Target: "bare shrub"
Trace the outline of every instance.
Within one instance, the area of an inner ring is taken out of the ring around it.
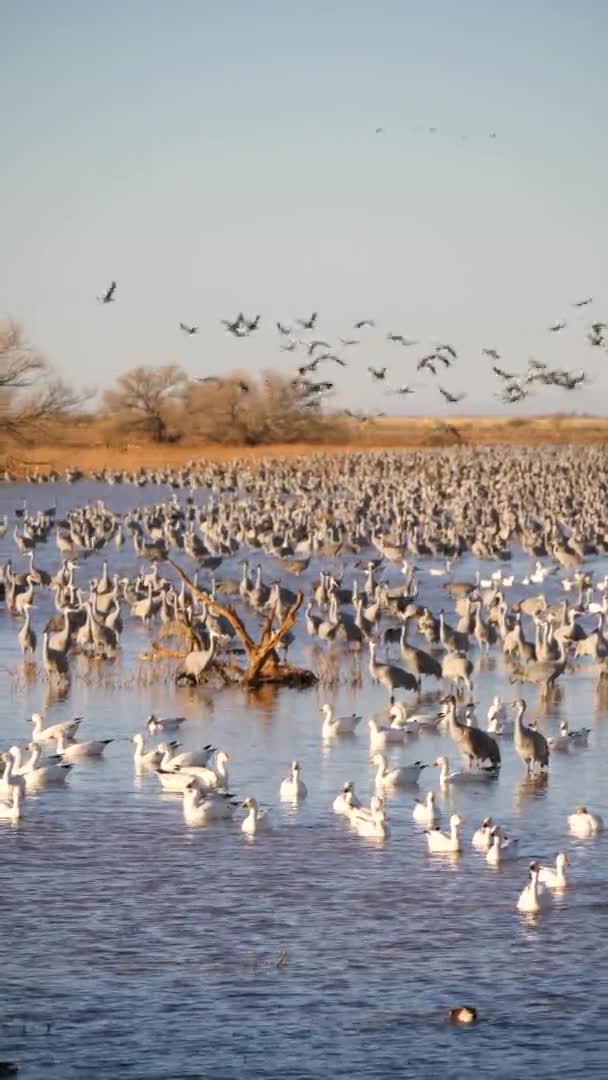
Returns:
[[[118,433],[135,432],[145,434],[155,442],[167,441],[168,435],[168,425],[172,403],[183,395],[187,382],[187,375],[178,365],[165,365],[158,368],[142,366],[134,368],[118,378],[116,388],[104,392],[101,405],[102,412],[112,417],[114,430]]]

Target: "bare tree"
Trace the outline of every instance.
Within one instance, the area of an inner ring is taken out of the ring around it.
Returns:
[[[155,442],[162,442],[167,438],[168,418],[171,403],[181,396],[187,383],[186,373],[178,365],[165,365],[158,368],[141,366],[128,371],[118,379],[116,388],[106,391],[103,396],[102,405],[103,411],[116,417],[118,427],[136,428],[145,433]]]
[[[49,365],[41,353],[25,342],[20,327],[11,320],[0,322],[0,435],[25,443],[34,437],[39,436],[43,427],[50,422],[66,415],[82,404],[91,396],[91,391],[77,391],[53,376]]]
[[[185,404],[182,431],[220,443],[240,443],[256,445],[274,442],[314,441],[320,439],[330,431],[335,439],[342,424],[334,417],[323,415],[321,403],[322,397],[316,386],[301,379],[292,379],[273,371],[265,371],[258,382],[249,375],[234,372],[223,378],[213,378],[189,384],[184,400]]]

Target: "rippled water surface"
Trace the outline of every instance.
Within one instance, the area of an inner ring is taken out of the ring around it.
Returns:
[[[369,683],[366,655],[342,658],[336,685],[253,695],[237,689],[175,689],[168,666],[154,675],[136,656],[148,647],[149,632],[129,624],[119,661],[103,666],[75,659],[70,698],[56,704],[46,702],[44,681],[24,679],[16,638],[20,621],[0,611],[1,746],[28,738],[27,716],[40,708],[51,722],[82,713],[82,734],[114,739],[103,761],[74,766],[66,789],[28,797],[20,824],[0,823],[2,879],[0,1058],[17,1060],[23,1076],[37,1080],[95,1077],[155,1080],[190,1078],[452,1077],[601,1076],[607,1071],[608,1023],[605,1007],[608,909],[606,841],[580,842],[567,836],[566,815],[582,800],[607,817],[607,698],[598,693],[596,675],[583,664],[562,680],[560,697],[541,709],[535,687],[521,688],[544,731],[556,734],[560,718],[593,728],[588,750],[553,756],[547,785],[528,782],[510,741],[503,741],[503,766],[498,784],[440,794],[436,768],[423,775],[419,791],[434,787],[445,824],[453,806],[465,817],[462,857],[428,856],[424,836],[411,820],[412,791],[388,797],[391,837],[383,844],[358,837],[330,806],[346,778],[367,798],[374,785],[367,732],[326,745],[320,738],[319,705],[331,700],[339,712],[377,713],[386,707],[386,691]],[[210,742],[230,753],[230,788],[241,798],[253,795],[272,812],[273,830],[250,841],[240,831],[241,810],[233,822],[196,829],[184,824],[180,795],[161,793],[155,775],[135,776],[129,735],[140,729],[149,713],[187,716],[181,735],[184,749]],[[31,510],[58,499],[59,511],[102,495],[115,511],[167,497],[167,490],[100,487],[83,483],[72,487],[0,487],[0,513],[11,513],[25,494]],[[532,856],[547,861],[567,849],[572,886],[545,915],[531,921],[514,910]],[[520,858],[495,870],[470,845],[470,835],[487,812],[520,837]],[[482,726],[493,694],[515,695],[499,653],[481,659],[475,649],[475,697]],[[454,745],[442,734],[421,733],[409,746],[392,748],[390,760],[430,762],[445,751],[460,768]],[[298,809],[279,802],[278,788],[292,758],[299,758],[310,795]],[[464,1003],[477,1007],[481,1022],[469,1029],[446,1023],[448,1007]],[[131,572],[139,566],[129,544],[110,555],[110,569]],[[437,611],[444,597],[437,581],[421,574],[421,598]],[[59,557],[53,540],[36,550],[36,565],[55,571]],[[318,649],[307,640],[297,641],[293,657],[318,668]],[[39,631],[51,610],[48,594],[37,593],[34,624]],[[79,583],[100,572],[102,554],[79,566]],[[10,536],[1,541],[0,557],[22,565]],[[520,579],[530,564],[515,553],[513,569]],[[471,576],[478,563],[463,559],[457,576]],[[220,573],[237,577],[237,564],[226,561]],[[561,594],[557,578],[546,589],[551,599]],[[313,560],[306,579],[315,578],[320,565]],[[607,560],[597,559],[597,575],[606,572]]]

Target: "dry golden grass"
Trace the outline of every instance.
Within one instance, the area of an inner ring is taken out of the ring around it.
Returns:
[[[177,467],[192,459],[230,460],[237,457],[255,459],[268,456],[290,458],[303,454],[323,452],[352,452],[371,449],[509,445],[513,446],[574,444],[595,445],[608,444],[608,418],[548,415],[535,417],[461,417],[445,420],[430,418],[377,418],[364,423],[353,421],[348,439],[339,444],[315,443],[268,444],[254,447],[218,445],[198,439],[186,439],[175,443],[156,444],[141,440],[113,444],[102,424],[97,420],[73,421],[58,428],[56,435],[35,446],[13,446],[4,450],[2,462],[17,474],[39,466],[41,471],[74,467],[87,471],[105,468],[135,470],[141,467]]]

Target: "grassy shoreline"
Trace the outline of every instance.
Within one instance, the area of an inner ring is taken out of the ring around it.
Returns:
[[[95,422],[72,422],[37,444],[25,446],[16,444],[4,447],[1,457],[3,466],[19,474],[38,468],[43,471],[76,467],[84,471],[108,468],[134,470],[151,467],[178,467],[193,459],[228,460],[236,458],[288,457],[317,453],[337,453],[384,449],[417,449],[466,446],[535,446],[568,444],[587,445],[608,445],[608,418],[547,415],[534,417],[381,418],[363,424],[353,423],[346,439],[340,442],[324,442],[270,443],[258,446],[224,445],[191,439],[173,443],[156,444],[134,438],[132,442],[109,442]]]

